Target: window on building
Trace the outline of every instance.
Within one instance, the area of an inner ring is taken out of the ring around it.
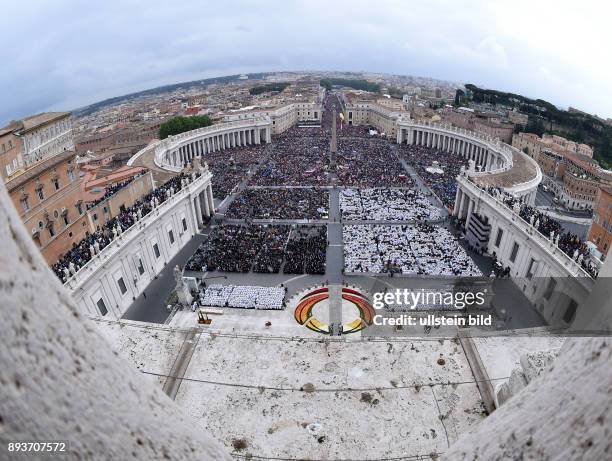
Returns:
[[[140,275],[144,274],[144,268],[143,263],[141,258],[138,258],[138,264],[137,269]]]
[[[43,187],[39,187],[37,191],[38,197],[40,201],[44,201],[44,192]]]
[[[96,213],[94,213],[93,216],[93,220],[96,221],[97,221],[98,217]]]
[[[575,300],[571,299],[569,304],[563,317],[564,322],[571,324],[573,321],[575,317],[577,309],[577,303]]]
[[[108,313],[108,311],[104,301],[101,297],[97,302],[96,304],[101,315],[104,316]]]
[[[25,197],[20,200],[23,211],[28,211],[30,208],[27,197]]]
[[[63,221],[66,227],[67,226],[70,224],[68,213],[64,213],[62,216]]]
[[[503,230],[500,228],[499,227],[497,234],[495,242],[495,246],[498,248],[499,248],[503,234]]]
[[[127,292],[127,288],[123,278],[121,276],[117,281],[117,283],[121,292],[122,295],[126,293]]]
[[[50,237],[54,237],[55,235],[54,224],[52,223],[48,225],[48,230]]]
[[[510,256],[510,260],[513,264],[515,262],[519,248],[519,245],[515,242],[514,242]]]
[[[153,246],[153,248],[156,259],[160,257],[160,253],[159,248],[157,243],[156,242]]]
[[[54,178],[52,181],[55,189],[56,191],[60,189],[60,185],[59,180],[58,178]]]
[[[69,169],[67,172],[68,176],[70,182],[73,182],[75,179],[74,171],[73,169]]]
[[[527,272],[526,276],[528,280],[531,280],[532,279],[534,274],[534,269],[535,261],[532,257],[530,260],[530,262],[527,271]]]
[[[185,218],[182,218],[182,226],[184,231],[188,230],[187,229],[187,223]]]
[[[75,205],[79,215],[82,215],[83,213],[82,204],[80,203],[78,203]]]
[[[555,279],[551,278],[548,282],[545,293],[544,292],[543,296],[546,300],[550,300],[552,293],[553,293],[557,283]]]
[[[173,244],[174,242],[174,238],[173,231],[171,230],[169,230],[168,233],[170,244]]]

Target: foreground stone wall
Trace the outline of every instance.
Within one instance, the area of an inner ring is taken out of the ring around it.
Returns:
[[[95,329],[95,325],[80,314],[67,292],[48,268],[22,224],[7,194],[4,184],[0,181],[0,301],[2,315],[0,342],[0,386],[2,390],[0,405],[0,459],[7,459],[7,441],[67,439],[73,456],[66,459],[229,459],[222,448],[185,416],[177,406],[125,361],[117,356]]]
[[[474,431],[461,437],[446,453],[445,460],[504,460],[508,459],[561,460],[595,460],[612,459],[612,337],[608,336],[567,339],[558,357],[548,369],[493,413]],[[581,329],[604,330],[609,331],[612,324],[612,257],[604,265],[593,291],[580,307],[575,324]]]

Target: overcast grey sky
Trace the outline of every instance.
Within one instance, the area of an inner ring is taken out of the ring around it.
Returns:
[[[0,97],[0,126],[11,119],[46,110],[70,109],[110,97],[165,84],[244,72],[286,70],[361,70],[434,77],[454,81],[461,81],[546,99],[563,107],[569,105],[612,118],[612,8],[607,1],[523,0],[501,1],[452,0],[254,1],[107,0],[102,2],[60,0],[2,1]]]

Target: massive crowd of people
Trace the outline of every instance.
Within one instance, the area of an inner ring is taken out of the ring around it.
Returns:
[[[231,204],[226,214],[228,218],[279,219],[293,219],[300,220],[304,219],[313,220],[322,219],[328,215],[329,195],[327,191],[316,188],[265,189],[257,188],[247,188]]]
[[[311,136],[307,137],[293,136],[280,136],[275,140],[269,160],[263,165],[259,169],[251,179],[250,184],[259,186],[306,185],[326,185],[328,181],[329,149],[329,140],[323,137]]]
[[[251,271],[261,273],[278,273],[284,264],[283,273],[299,273],[318,274],[325,273],[325,259],[327,239],[325,226],[252,225],[254,224],[234,225],[223,224],[215,229],[206,241],[202,243],[186,264],[186,269],[190,271],[214,271],[247,273]]]
[[[336,173],[340,184],[345,186],[362,187],[403,186],[413,186],[411,178],[407,175],[401,164],[393,154],[390,143],[386,140],[370,138],[340,138],[338,142],[337,167]]]
[[[345,271],[349,273],[390,273],[437,276],[482,276],[481,272],[450,232],[444,228],[423,224],[417,225],[344,225],[343,232]]]
[[[327,231],[326,226],[300,226],[293,229],[285,251],[286,262],[283,271],[286,274],[300,274],[304,273],[309,274],[323,275],[326,271],[326,263]]]
[[[213,193],[216,198],[222,200],[247,176],[249,169],[254,168],[264,155],[265,144],[252,145],[233,148],[230,150],[222,150],[208,153],[204,156],[203,161],[207,162],[213,175]]]
[[[455,200],[457,187],[456,178],[459,174],[462,166],[467,166],[467,160],[459,155],[425,146],[402,144],[400,150],[400,155],[412,166],[428,187],[432,189],[440,199],[448,208],[453,209]]]
[[[391,189],[374,188],[370,189],[345,189],[340,191],[340,208],[343,220],[395,221],[417,221],[438,220],[442,218],[441,210],[432,204],[422,192],[411,189]]]
[[[61,280],[65,282],[96,255],[115,239],[119,235],[131,227],[134,223],[147,215],[155,208],[164,202],[170,196],[182,189],[184,181],[189,179],[183,175],[178,175],[135,202],[133,206],[127,208],[118,215],[111,219],[93,233],[88,234],[82,241],[76,244],[51,267],[53,271]]]

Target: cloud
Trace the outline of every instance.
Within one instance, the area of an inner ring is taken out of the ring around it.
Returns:
[[[72,108],[105,98],[169,83],[241,72],[285,70],[364,70],[424,76],[468,82],[543,98],[560,105],[571,105],[612,117],[612,61],[605,59],[612,36],[605,18],[610,17],[610,5],[584,0],[577,6],[563,0],[496,2],[470,0],[364,1],[244,1],[222,2],[189,0],[183,2],[119,0],[88,2],[72,0],[41,1],[11,2],[4,6],[3,17],[13,19],[3,23],[0,35],[6,45],[0,52],[3,71],[0,75],[1,100],[0,123],[43,110]]]

